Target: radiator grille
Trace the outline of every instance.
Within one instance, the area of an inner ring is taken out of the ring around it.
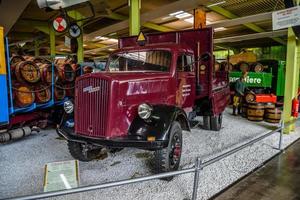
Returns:
[[[107,124],[109,100],[109,85],[108,81],[99,78],[89,77],[91,78],[86,78],[78,81],[76,85],[75,110],[75,130],[77,134],[94,137],[105,137],[107,130]]]

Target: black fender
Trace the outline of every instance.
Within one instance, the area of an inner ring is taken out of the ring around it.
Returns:
[[[130,137],[143,140],[147,140],[147,136],[154,136],[156,140],[163,140],[165,141],[169,139],[170,131],[173,122],[177,120],[180,124],[183,130],[190,131],[190,126],[186,114],[183,109],[175,106],[167,105],[153,105],[153,110],[150,119],[144,120],[137,116],[133,121],[129,128],[128,135]]]

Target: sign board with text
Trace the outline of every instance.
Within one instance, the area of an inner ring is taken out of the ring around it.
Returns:
[[[79,173],[78,165],[78,161],[76,160],[72,160],[68,161],[63,161],[59,162],[47,163],[45,167],[44,184],[44,192],[56,191],[61,190],[69,189],[78,187],[79,185],[79,176],[78,171]]]
[[[274,30],[284,29],[289,27],[298,26],[300,25],[300,6],[295,6],[297,7],[294,7],[282,10],[277,11],[272,13],[272,17],[273,29]]]

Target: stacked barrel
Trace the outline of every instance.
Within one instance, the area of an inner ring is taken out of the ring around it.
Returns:
[[[279,123],[280,121],[282,112],[280,107],[278,107],[273,103],[259,103],[255,102],[253,95],[254,94],[248,93],[245,98],[245,102],[243,103],[242,112],[242,116],[247,118],[248,120],[253,121],[265,121],[271,123]]]
[[[29,56],[13,56],[10,61],[12,82],[14,105],[16,107],[26,107],[32,105],[34,102],[38,104],[43,104],[49,102],[51,99],[52,90],[51,89],[52,83],[54,83],[54,95],[56,102],[64,99],[66,95],[71,96],[74,94],[73,90],[76,76],[78,76],[80,72],[79,67],[76,63],[71,60],[67,59],[61,59],[55,60],[54,64],[54,72],[52,72],[52,62],[44,58],[37,58]],[[52,76],[53,75],[54,79],[52,82]]]

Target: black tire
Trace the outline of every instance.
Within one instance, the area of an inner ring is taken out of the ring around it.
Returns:
[[[215,131],[219,131],[221,129],[222,125],[222,120],[223,116],[222,113],[216,116],[211,116],[210,119],[211,130]]]
[[[210,120],[211,122],[210,116],[203,116],[203,129],[207,130],[211,130],[211,123]]]
[[[123,150],[125,148],[108,148],[108,150],[110,153],[114,154]]]
[[[74,158],[78,160],[86,162],[90,161],[96,158],[99,153],[101,152],[101,148],[97,149],[87,150],[86,154],[85,152],[84,154],[84,145],[85,144],[76,142],[68,141],[68,147],[69,151],[73,158]]]
[[[170,136],[168,146],[165,148],[160,150],[156,150],[154,154],[155,164],[155,171],[156,173],[160,173],[174,171],[178,170],[180,162],[181,157],[182,145],[182,129],[179,123],[180,122],[174,121],[170,130]],[[162,179],[169,181],[173,179],[173,177],[170,177]]]

